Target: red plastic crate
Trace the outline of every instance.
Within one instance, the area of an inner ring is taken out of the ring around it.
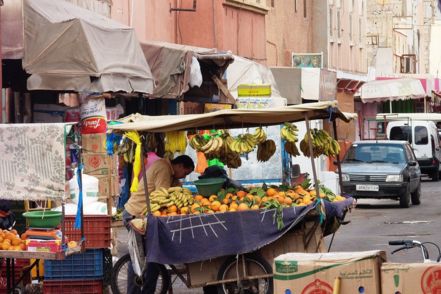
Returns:
[[[43,283],[43,293],[46,294],[103,294],[103,288],[102,281],[69,281],[67,280],[49,281],[44,280]]]
[[[107,215],[85,215],[83,220],[84,228],[84,236],[86,239],[86,248],[109,248],[111,240],[111,216]],[[75,220],[76,216],[65,216],[65,231],[66,235],[70,241],[77,241],[77,242],[81,240],[81,229],[74,230]],[[60,226],[61,229],[61,223]]]
[[[28,259],[14,259],[15,264],[14,267],[14,282],[18,281],[20,277],[20,272],[23,267],[31,265],[30,264],[30,260]],[[7,284],[6,262],[7,261],[3,260],[2,265],[2,267],[0,271],[0,294],[6,294]],[[31,283],[30,272],[23,278],[22,283],[24,285]],[[12,278],[11,280],[11,287],[12,285]],[[12,269],[12,264],[11,266],[11,271]]]

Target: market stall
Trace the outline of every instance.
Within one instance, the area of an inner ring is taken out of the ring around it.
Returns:
[[[5,259],[7,290],[16,288],[26,274],[41,260],[63,260],[68,256],[82,251],[81,246],[68,248],[64,212],[64,204],[66,200],[65,171],[66,142],[69,132],[73,129],[72,125],[66,124],[0,124],[0,199],[10,201],[38,201],[44,203],[48,201],[59,201],[63,203],[61,212],[43,210],[24,213],[23,217],[27,218],[28,226],[26,232],[19,235],[13,226],[2,231],[0,257]],[[9,277],[15,277],[14,260],[22,260],[25,259],[36,259],[17,281]],[[82,223],[79,217],[78,230],[83,237]]]
[[[354,201],[350,196],[333,196],[332,202],[323,193],[322,187],[318,185],[314,169],[315,188],[300,191],[300,187],[260,187],[249,190],[243,195],[236,190],[226,190],[232,199],[238,199],[238,203],[248,205],[245,209],[235,208],[223,211],[217,208],[217,204],[232,202],[225,193],[217,191],[193,198],[186,189],[162,191],[163,195],[156,191],[150,194],[146,192],[147,205],[144,211],[147,215],[146,246],[147,261],[162,264],[168,264],[179,277],[190,287],[198,287],[217,284],[224,290],[228,283],[263,278],[271,285],[272,281],[272,273],[270,267],[258,272],[255,276],[248,274],[230,276],[224,269],[220,271],[216,281],[209,277],[196,280],[191,271],[187,271],[187,278],[173,265],[177,263],[187,263],[187,270],[195,263],[205,260],[223,259],[227,256],[237,256],[256,251],[281,239],[305,218],[310,216],[315,224],[310,229],[315,230],[328,219],[342,217]],[[302,151],[314,157],[328,152],[328,148],[318,149],[321,139],[318,130],[309,130],[308,123],[310,119],[327,119],[335,125],[336,118],[347,123],[357,115],[344,113],[339,110],[336,102],[321,102],[273,109],[246,110],[236,109],[196,115],[148,117],[137,114],[121,119],[121,124],[108,127],[112,132],[127,135],[129,131],[141,135],[148,133],[182,131],[196,131],[206,129],[217,129],[226,142],[228,135],[224,130],[235,128],[247,128],[283,124],[294,135],[292,122],[305,120],[308,127],[307,134],[304,139],[307,148],[301,147]],[[245,143],[241,142],[248,134],[235,138],[236,142],[228,145],[229,154],[236,152],[238,143],[242,150],[238,154],[250,153],[254,148],[244,150]],[[180,215],[176,213],[162,213],[173,206],[180,210]],[[270,202],[258,201],[268,196],[275,200]],[[286,142],[295,142],[291,135],[287,135]],[[183,204],[175,198],[187,197]],[[259,148],[266,142],[264,138],[259,144]],[[338,153],[334,149],[333,153],[339,159]],[[208,271],[199,274],[209,276]],[[148,185],[144,176],[144,186]],[[207,142],[198,142],[205,146]],[[183,194],[178,196],[172,196],[177,193]],[[282,196],[287,202],[282,203]],[[252,209],[253,203],[258,208]],[[214,154],[220,158],[219,153]]]

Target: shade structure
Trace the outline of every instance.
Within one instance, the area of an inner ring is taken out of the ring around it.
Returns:
[[[221,129],[254,127],[258,126],[283,124],[285,122],[294,122],[304,120],[305,112],[310,119],[319,119],[338,118],[346,122],[350,121],[357,118],[357,114],[353,113],[344,113],[338,109],[336,100],[331,102],[322,102],[297,105],[280,108],[266,109],[242,109],[222,110],[210,113],[190,115],[147,116],[135,114],[126,117],[119,120],[123,124],[115,125],[109,125],[109,130],[118,133],[135,130],[139,132],[165,132],[182,130],[207,129]]]
[[[24,37],[24,48],[23,67],[25,71],[31,75],[27,82],[28,90],[51,90],[109,92],[136,92],[149,93],[153,92],[154,82],[152,75],[135,33],[134,29],[88,10],[65,1],[41,0],[24,0],[23,5]]]
[[[423,98],[427,95],[420,81],[416,79],[392,79],[390,80],[382,80],[366,83],[361,87],[361,94],[360,96],[363,103],[393,101],[411,99],[418,99]]]

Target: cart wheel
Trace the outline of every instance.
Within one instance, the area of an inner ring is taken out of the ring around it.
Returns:
[[[244,294],[248,293],[273,294],[273,278],[265,278],[260,278],[249,280],[244,280],[225,283],[218,284],[218,294]],[[272,274],[272,268],[264,258],[254,254],[245,255],[245,261],[247,276],[257,276],[261,275]],[[237,279],[237,273],[239,273],[239,277],[243,277],[242,262],[242,255],[238,258],[232,257],[225,261],[221,267],[218,274],[218,281],[229,279]]]
[[[121,257],[115,264],[112,271],[111,276],[111,285],[112,293],[114,294],[137,293],[135,294],[141,293],[141,287],[142,283],[140,278],[136,274],[132,284],[131,292],[128,288],[128,279],[127,275],[130,259],[130,254],[126,254]],[[168,290],[170,285],[170,281],[168,273],[164,265],[156,264],[159,270],[159,275],[155,293],[158,294],[166,294]]]

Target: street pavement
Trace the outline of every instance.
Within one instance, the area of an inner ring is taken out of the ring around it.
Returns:
[[[334,252],[381,250],[386,251],[388,262],[409,263],[422,261],[421,251],[417,249],[401,251],[392,256],[391,252],[399,247],[387,245],[389,240],[400,239],[412,239],[424,242],[433,242],[441,247],[441,234],[439,234],[439,221],[441,213],[441,182],[434,182],[423,178],[421,204],[405,209],[399,207],[399,202],[392,200],[377,200],[373,199],[359,200],[357,206],[352,212],[348,213],[345,220],[350,221],[347,225],[341,226],[332,240],[332,235],[326,237],[325,241],[327,248],[332,243],[329,251]],[[190,294],[203,293],[201,288],[189,290],[177,277],[171,277],[174,281],[173,286],[173,294]],[[127,230],[123,227],[118,230],[118,251],[120,257],[127,252]],[[438,254],[434,246],[428,245],[431,259],[436,259]]]

